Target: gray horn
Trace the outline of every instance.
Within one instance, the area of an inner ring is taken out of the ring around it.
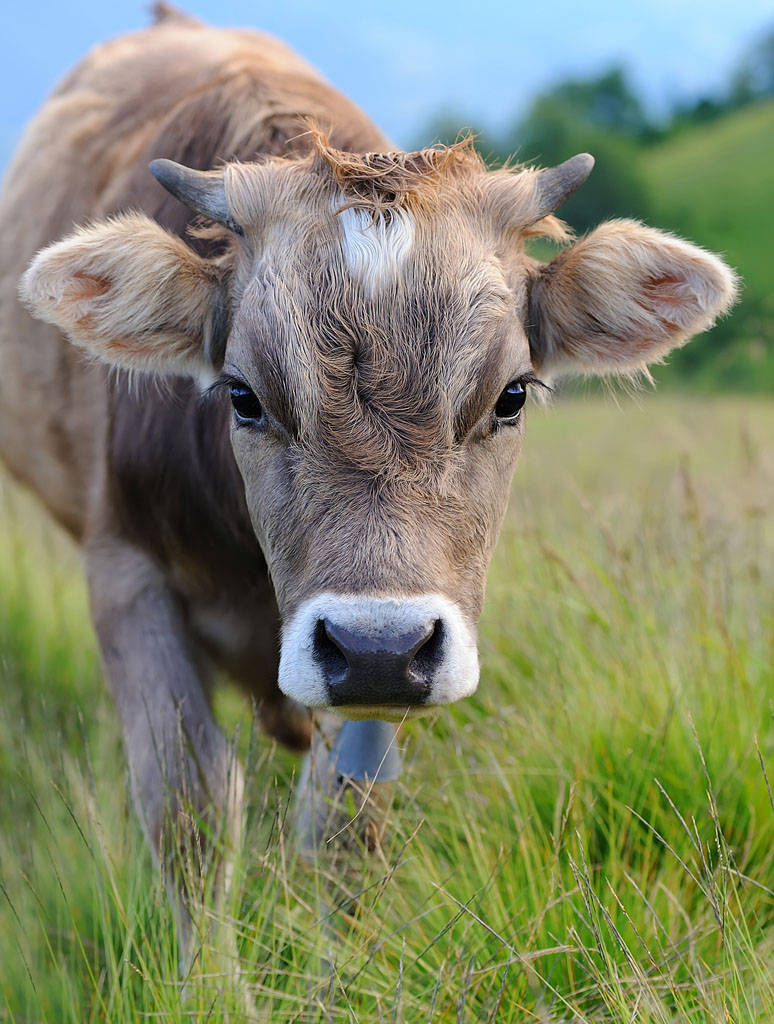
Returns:
[[[196,212],[227,227],[231,230],[241,234],[242,230],[232,219],[227,202],[224,179],[221,171],[200,171],[192,169],[168,159],[155,159],[149,165],[150,171],[161,185],[178,200]]]
[[[595,160],[589,153],[581,153],[556,166],[541,171],[538,176],[536,186],[536,200],[537,212],[534,220],[538,220],[550,214],[560,206],[584,184],[594,167]]]

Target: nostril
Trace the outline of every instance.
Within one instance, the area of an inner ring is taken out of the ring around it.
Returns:
[[[370,704],[417,705],[427,700],[444,654],[446,631],[442,620],[422,617],[409,624],[400,621],[396,624],[391,616],[386,622],[358,623],[356,628],[332,618],[322,617],[315,620],[312,641],[313,656],[322,673],[332,705]]]
[[[321,666],[329,684],[335,684],[343,682],[348,675],[349,667],[347,659],[328,631],[325,620],[319,619],[316,624],[314,634],[314,656]]]
[[[411,673],[419,676],[422,681],[431,679],[441,658],[444,631],[442,622],[439,618],[434,624],[433,629],[421,645],[416,651],[409,667]]]

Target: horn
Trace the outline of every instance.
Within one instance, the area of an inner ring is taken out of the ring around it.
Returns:
[[[149,165],[150,171],[161,185],[178,200],[196,212],[227,227],[238,234],[243,234],[242,228],[233,221],[229,210],[222,171],[200,171],[192,169],[168,159],[155,159]]]
[[[556,166],[540,171],[537,177],[535,198],[536,208],[534,222],[550,214],[566,201],[585,183],[595,164],[594,158],[589,153],[581,153]]]

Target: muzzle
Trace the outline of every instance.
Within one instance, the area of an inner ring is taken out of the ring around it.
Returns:
[[[397,719],[439,705],[445,705],[474,693],[479,677],[476,641],[458,606],[439,594],[404,597],[376,597],[322,593],[303,603],[283,630],[279,683],[281,691],[311,707],[336,707],[346,718],[375,717]]]

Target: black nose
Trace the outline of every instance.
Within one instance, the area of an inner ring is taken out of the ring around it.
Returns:
[[[352,631],[326,618],[318,620],[314,637],[314,653],[325,674],[331,705],[393,705],[404,706],[422,704],[428,698],[434,673],[440,660],[443,628],[440,619],[414,626],[407,631],[380,629],[372,634],[364,631]]]

